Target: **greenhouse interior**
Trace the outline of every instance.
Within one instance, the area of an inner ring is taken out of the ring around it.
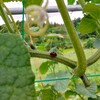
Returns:
[[[0,100],[100,100],[100,0],[0,0]]]

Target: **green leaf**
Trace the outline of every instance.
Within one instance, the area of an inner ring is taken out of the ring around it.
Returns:
[[[39,69],[40,69],[41,74],[45,74],[48,70],[50,66],[50,62],[48,61],[44,62],[43,62],[40,67]]]
[[[26,0],[25,3],[25,7],[29,6],[30,5],[41,5],[43,2],[43,0]]]
[[[100,39],[96,39],[94,43],[94,47],[96,48],[100,48]]]
[[[39,69],[40,69],[41,74],[45,74],[49,69],[50,67],[55,65],[56,64],[58,63],[55,61],[47,61],[45,62],[44,62],[41,64]]]
[[[69,90],[65,92],[65,96],[67,100],[70,96],[76,96],[78,94],[74,91]]]
[[[62,78],[71,78],[73,76],[69,73],[64,71],[58,71],[60,72],[48,74],[46,78],[47,79],[52,79],[50,80],[60,78],[60,80],[56,80],[51,82],[47,82],[43,84],[47,85],[48,84],[53,85],[56,90],[60,92],[64,92],[67,88],[68,84],[69,86],[70,80],[62,80]]]
[[[86,17],[82,18],[82,19],[79,25],[79,32],[82,32],[80,33],[85,34],[90,33],[95,31],[97,27],[96,22],[94,19]]]
[[[20,37],[16,35],[10,34],[6,34],[0,34],[0,100],[36,100],[35,95],[34,84],[34,80],[35,78],[33,73],[32,72],[30,64],[30,54],[29,54],[27,49]]]
[[[100,0],[92,0],[92,3],[100,3]]]
[[[65,97],[63,95],[59,95],[56,100],[65,100]]]
[[[65,100],[65,99],[62,93],[59,92],[58,94],[58,91],[55,90],[53,86],[49,85],[45,85],[47,86],[43,86],[45,87],[41,90],[40,91],[38,95],[39,95],[39,100]]]
[[[93,82],[93,84],[92,82],[90,86],[86,88],[84,85],[85,84],[80,84],[76,85],[76,92],[79,94],[81,94],[88,97],[95,98],[96,98],[96,94],[97,86],[95,82]]]
[[[72,5],[75,1],[76,0],[66,0],[68,1],[68,5]]]
[[[51,88],[47,88],[49,89],[45,89],[41,90],[40,95],[41,93],[40,97],[41,95],[41,100],[56,100],[56,96],[54,92]]]
[[[98,5],[96,5],[92,3],[88,3],[84,8],[83,11],[89,14],[96,20],[100,19],[100,6]]]

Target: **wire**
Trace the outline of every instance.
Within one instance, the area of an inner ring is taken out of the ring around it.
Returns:
[[[25,11],[24,10],[25,0],[22,0],[22,32],[21,33],[23,41],[24,39],[24,32],[25,34],[24,27],[24,15]]]
[[[44,82],[56,81],[63,80],[68,80],[76,78],[80,78],[78,76],[74,76],[71,78],[58,78],[52,79],[40,80],[36,80],[35,83]],[[100,74],[94,74],[90,75],[85,75],[90,78],[95,77],[100,77]]]

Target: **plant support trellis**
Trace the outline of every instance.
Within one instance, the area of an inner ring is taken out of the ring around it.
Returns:
[[[35,80],[35,83],[44,82],[56,81],[63,80],[71,80],[69,79],[71,78],[55,78],[57,79],[52,79],[40,80]],[[89,75],[85,75],[90,78],[95,77],[100,77],[100,74],[93,74]],[[72,78],[71,79],[78,78],[80,77],[77,76],[75,76]]]

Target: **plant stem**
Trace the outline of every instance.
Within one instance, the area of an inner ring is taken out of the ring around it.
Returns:
[[[82,8],[84,8],[85,5],[85,1],[83,0],[78,0],[78,1]]]
[[[87,60],[87,66],[89,66],[96,62],[96,61],[100,59],[100,48],[93,54],[95,55],[93,55],[89,58]]]
[[[3,5],[10,17],[12,21],[14,30],[18,33],[17,34],[21,35],[20,34],[20,33],[18,29],[14,20],[11,13],[8,8],[7,8],[5,4],[3,4]]]
[[[29,50],[31,57],[45,58],[44,59],[46,58],[47,59],[48,59],[57,61],[68,66],[73,69],[77,66],[77,62],[70,59],[66,58],[61,55],[57,55],[57,57],[55,58],[50,57],[50,56],[49,52],[45,52],[36,50]],[[100,49],[99,49],[93,54],[95,55],[93,55],[89,58],[87,60],[87,66],[89,66],[96,62],[96,61],[100,59]]]
[[[69,35],[72,42],[77,56],[78,62],[77,68],[75,68],[75,74],[79,76],[85,75],[84,74],[87,66],[86,59],[83,49],[81,43],[77,34],[74,26],[71,20],[69,15],[68,10],[66,7],[66,5],[65,5],[63,0],[56,0],[56,2],[58,6],[60,12],[63,19],[64,23]]]
[[[45,52],[36,50],[31,50],[33,49],[30,50],[29,48],[29,50],[31,57],[45,58],[48,59],[57,61],[63,64],[67,65],[71,68],[74,69],[76,67],[77,63],[74,61],[64,57],[60,55],[57,55],[57,57],[51,57],[49,52]]]
[[[86,87],[90,86],[90,83],[88,79],[85,75],[81,76],[80,77],[83,82],[85,86]]]
[[[36,61],[35,65],[37,70],[38,76],[39,79],[42,80],[42,76],[40,72],[39,66],[37,62],[37,59],[33,59],[36,60],[35,63]],[[41,81],[40,84],[41,88],[45,87],[44,86],[44,85]]]
[[[14,31],[9,18],[5,11],[4,10],[2,4],[0,4],[0,14],[6,25],[10,33],[14,33]]]

